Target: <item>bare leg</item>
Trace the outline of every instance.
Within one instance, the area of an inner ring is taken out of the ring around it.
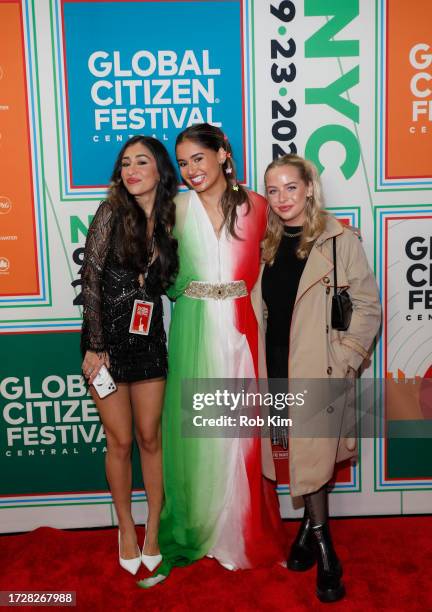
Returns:
[[[130,385],[130,389],[135,425],[135,433],[140,453],[142,470],[148,504],[148,515],[145,550],[143,552],[148,555],[154,555],[159,553],[158,537],[159,521],[163,500],[162,458],[161,435],[161,416],[165,384],[165,380],[141,381]]]
[[[137,557],[137,542],[136,533],[131,511],[131,494],[132,472],[131,464],[132,432],[132,413],[129,395],[128,384],[119,384],[116,392],[101,400],[91,386],[92,396],[95,402],[103,424],[107,441],[107,452],[105,462],[107,479],[110,487],[118,519],[121,538],[121,556],[125,559]]]

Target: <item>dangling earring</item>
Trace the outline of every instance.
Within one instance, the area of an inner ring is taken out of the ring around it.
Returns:
[[[229,175],[233,173],[233,172],[232,161],[230,166],[229,163],[231,159],[231,155],[228,151],[227,153],[226,158],[227,167],[225,169],[225,174]]]
[[[225,164],[226,162],[227,166],[224,170],[225,174],[229,175],[232,174],[233,171],[232,166],[228,165],[231,156],[227,153],[227,155],[224,162]]]

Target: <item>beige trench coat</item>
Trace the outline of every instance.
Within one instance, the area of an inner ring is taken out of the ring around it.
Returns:
[[[290,379],[344,379],[353,370],[357,372],[364,359],[368,357],[371,346],[380,326],[381,310],[377,285],[358,236],[329,214],[325,229],[312,248],[299,283],[291,325],[288,371]],[[347,413],[354,410],[353,397],[344,397],[344,410],[323,407],[326,418],[339,420],[331,424],[331,432],[340,431],[339,437],[300,437],[290,434],[289,451],[291,496],[298,496],[313,492],[330,480],[333,474],[335,463],[356,456],[357,452],[355,440],[344,438],[344,423],[352,423],[353,415]],[[337,275],[338,287],[346,288],[352,299],[353,311],[349,328],[345,333],[331,329],[331,304],[334,285],[332,243],[332,236],[337,236]],[[261,291],[262,266],[260,278],[252,293],[252,300],[261,331],[260,346],[261,351],[260,376],[265,373],[264,352],[265,324]],[[263,466],[265,474],[271,476],[272,470],[269,443],[263,443]]]

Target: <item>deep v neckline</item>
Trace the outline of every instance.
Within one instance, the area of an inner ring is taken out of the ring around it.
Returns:
[[[220,227],[219,232],[217,232],[205,207],[203,203],[196,192],[194,191],[193,193],[197,201],[197,205],[202,209],[202,212],[206,219],[211,229],[212,233],[215,237],[218,243],[220,242],[220,241],[225,224],[225,221],[223,221],[221,226]]]

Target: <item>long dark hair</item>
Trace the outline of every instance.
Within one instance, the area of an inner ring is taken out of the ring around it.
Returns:
[[[148,264],[149,250],[147,231],[147,219],[145,213],[125,187],[121,178],[122,161],[127,149],[134,144],[139,143],[147,147],[154,157],[160,178],[156,193],[154,208],[154,231],[155,245],[158,251],[161,269],[160,278],[161,288],[165,289],[172,281],[178,270],[177,243],[171,233],[175,220],[175,209],[174,198],[177,192],[178,179],[175,170],[168,153],[163,144],[153,137],[137,135],[127,141],[118,154],[112,174],[107,198],[113,205],[117,211],[119,221],[116,225],[119,249],[118,254],[120,261],[140,273],[147,269]]]
[[[221,129],[206,123],[192,125],[187,128],[178,135],[176,141],[176,148],[184,141],[189,140],[200,144],[205,148],[218,152],[220,148],[224,149],[227,153],[227,157],[222,167],[226,183],[226,188],[221,199],[221,206],[224,218],[224,222],[229,232],[233,237],[238,238],[235,229],[237,218],[237,206],[247,203],[247,215],[251,207],[247,192],[242,186],[238,184],[235,166],[232,154],[232,148],[226,136]]]

